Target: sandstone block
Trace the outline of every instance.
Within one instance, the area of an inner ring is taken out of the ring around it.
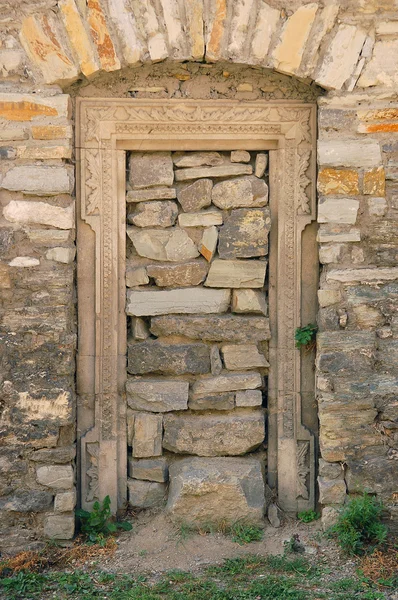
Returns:
[[[245,150],[237,150],[231,152],[230,159],[232,163],[246,163],[250,162],[250,153]]]
[[[376,493],[380,497],[385,499],[392,498],[396,490],[396,474],[397,470],[396,465],[396,452],[390,450],[386,457],[384,451],[381,455],[372,456],[372,449],[369,451],[364,453],[363,458],[348,459],[347,464],[347,488],[350,493],[362,493],[363,489],[367,490],[371,493]]]
[[[343,504],[345,500],[346,496],[346,485],[344,480],[338,480],[334,479],[330,480],[326,478],[322,477],[318,477],[319,495],[319,500],[321,504]]]
[[[134,152],[130,154],[129,171],[129,177],[130,183],[133,188],[139,189],[156,186],[172,186],[174,179],[173,164],[170,152],[156,152],[152,153],[148,152],[142,153]]]
[[[268,187],[264,180],[253,177],[227,180],[216,184],[213,188],[212,193],[212,202],[218,207],[222,209],[227,209],[243,207],[264,207],[268,202]]]
[[[129,479],[127,484],[128,488],[129,505],[134,508],[151,508],[163,505],[167,498],[167,487],[165,483],[161,483],[149,481],[143,481],[135,479]]]
[[[219,255],[221,259],[247,258],[268,255],[268,234],[271,223],[270,214],[268,209],[238,209],[232,211],[225,219],[224,226],[220,228],[218,250]]]
[[[128,350],[128,364],[127,369],[130,374],[142,374],[152,372],[159,372],[179,375],[187,373],[198,374],[208,373],[210,370],[210,348],[205,344],[196,343],[188,344],[170,344],[151,340],[145,342],[129,345]]]
[[[359,195],[359,174],[357,170],[324,168],[319,171],[317,185],[319,193],[325,195]]]
[[[207,278],[204,285],[208,287],[229,288],[259,288],[264,286],[267,263],[263,261],[237,260],[224,260],[216,259],[211,264]]]
[[[219,349],[217,345],[213,345],[210,350],[210,354],[211,370],[212,375],[220,375],[220,374],[222,370],[222,363]]]
[[[32,125],[31,129],[32,137],[33,139],[44,140],[67,139],[72,138],[72,130],[71,126],[51,125],[40,125],[34,126]]]
[[[181,168],[188,168],[206,166],[217,166],[222,165],[224,161],[221,155],[217,152],[194,152],[188,153],[176,152],[172,155],[174,166]]]
[[[233,290],[232,299],[232,312],[237,313],[259,313],[267,316],[267,306],[265,296],[263,292],[256,290],[244,289]]]
[[[207,264],[201,259],[179,264],[156,264],[148,265],[146,270],[149,276],[155,279],[156,286],[163,287],[187,287],[200,285],[206,277],[208,270]]]
[[[235,176],[242,175],[251,175],[253,170],[250,165],[232,164],[224,164],[226,165],[211,167],[202,167],[183,169],[176,171],[175,175],[176,181],[185,181],[202,178],[214,178]]]
[[[337,303],[341,300],[341,290],[325,289],[323,290],[318,290],[318,300],[320,307],[325,307],[330,306]]]
[[[53,501],[53,495],[49,492],[38,490],[17,490],[10,496],[2,497],[0,501],[0,509],[3,511],[27,513],[33,513],[42,512],[50,509]]]
[[[139,256],[161,261],[167,261],[176,262],[188,260],[200,255],[194,243],[185,231],[178,228],[174,228],[166,230],[150,229],[143,230],[131,227],[127,229],[127,233],[133,244]]]
[[[131,269],[127,268],[126,273],[126,287],[134,287],[142,285],[145,285],[149,283],[149,279],[146,267],[137,267],[139,268]]]
[[[128,222],[139,227],[169,227],[175,224],[178,214],[177,204],[175,202],[167,201],[153,201],[149,202],[138,203],[135,213],[128,214]]]
[[[374,167],[380,165],[382,161],[379,143],[371,140],[348,140],[350,141],[333,140],[321,141],[318,142],[318,160],[321,165],[353,167]]]
[[[16,257],[9,262],[9,266],[14,267],[24,268],[25,267],[32,267],[40,265],[40,260],[33,257],[23,256],[18,256],[20,257]]]
[[[318,471],[321,478],[332,480],[344,478],[344,471],[343,466],[339,463],[334,463],[328,462],[321,458],[320,457],[318,465]]]
[[[268,155],[267,155],[263,153],[259,153],[256,155],[255,164],[255,175],[258,179],[263,177],[268,164]]]
[[[92,34],[92,39],[95,45],[102,69],[108,72],[120,69],[121,65],[116,53],[116,50],[109,31],[104,13],[99,0],[91,0],[87,7],[86,18]]]
[[[70,231],[66,230],[44,229],[32,229],[26,232],[30,241],[31,241],[35,244],[46,246],[51,246],[55,243],[65,243],[69,241]]]
[[[366,195],[371,195],[381,197],[385,196],[385,171],[383,167],[379,167],[371,170],[364,173],[363,188],[363,193]]]
[[[376,41],[371,59],[364,69],[357,83],[358,87],[367,87],[379,85],[384,85],[390,87],[395,85],[398,81],[397,57],[398,47],[398,39],[386,39]]]
[[[44,525],[44,535],[48,538],[58,540],[63,540],[72,539],[74,535],[75,529],[75,519],[74,515],[48,515],[45,520]]]
[[[156,317],[151,320],[151,331],[155,336],[170,335],[183,335],[190,338],[209,341],[248,342],[255,342],[270,339],[269,319],[262,317],[251,317],[230,315],[194,316],[178,316]]]
[[[132,317],[131,322],[131,326],[133,338],[137,340],[146,340],[150,335],[148,327],[145,321],[138,317]]]
[[[262,394],[261,390],[246,390],[244,391],[237,391],[235,398],[235,403],[237,407],[260,407],[262,404]]]
[[[54,512],[73,512],[75,508],[76,504],[76,492],[74,489],[73,491],[63,492],[56,494],[54,501]]]
[[[181,288],[183,289],[168,290],[142,291],[128,290],[127,295],[127,304],[126,311],[128,315],[137,316],[148,316],[180,313],[184,314],[207,313],[219,313],[224,312],[228,309],[230,302],[230,289],[209,290],[204,288]]]
[[[200,179],[179,189],[177,194],[178,200],[184,211],[185,212],[196,212],[211,205],[211,194],[213,186],[213,183],[211,179]]]
[[[326,281],[338,281],[344,283],[348,283],[357,281],[363,283],[367,282],[372,283],[391,281],[398,279],[398,267],[379,267],[377,268],[344,269],[331,270],[327,274]]]
[[[81,17],[73,0],[62,0],[58,3],[63,22],[65,26],[72,47],[79,58],[79,62],[82,73],[87,77],[98,71],[100,67],[96,58],[87,32],[85,28]]]
[[[205,211],[197,213],[181,213],[178,218],[178,222],[180,227],[209,227],[217,225],[221,225],[223,222],[223,215],[221,211],[216,211]]]
[[[163,483],[167,481],[168,477],[168,466],[166,457],[160,457],[156,458],[138,459],[133,458],[129,458],[128,465],[128,472],[130,477],[134,479],[152,481]]]
[[[318,84],[327,89],[341,89],[344,84],[352,74],[357,64],[359,56],[366,38],[366,32],[353,25],[340,24],[336,34],[329,46],[315,80]]]
[[[74,203],[65,208],[54,206],[44,202],[22,201],[12,201],[3,209],[3,215],[7,221],[24,224],[32,223],[33,224],[47,225],[55,227],[59,229],[70,229],[74,227]]]
[[[46,253],[46,259],[65,264],[69,264],[73,262],[76,254],[76,248],[60,247],[55,247],[50,249]]]
[[[127,192],[126,198],[126,202],[131,203],[144,202],[154,200],[162,200],[173,199],[177,197],[176,189],[170,187],[161,186],[145,189],[135,189]]]
[[[202,411],[203,410],[233,410],[235,406],[234,397],[235,396],[233,392],[226,393],[214,394],[197,398],[191,398],[188,405],[189,409],[194,410]]]
[[[36,478],[39,484],[56,489],[68,489],[72,487],[74,482],[73,470],[70,465],[53,465],[49,466],[42,466],[37,468],[36,473]]]
[[[211,262],[216,252],[218,240],[218,231],[217,227],[213,226],[205,229],[201,240],[199,246],[199,251],[205,258],[209,262]]]
[[[346,198],[339,199],[335,198],[331,199],[321,199],[318,205],[318,223],[338,223],[355,224],[359,207],[359,201],[357,200]]]
[[[1,182],[1,188],[13,191],[21,191],[27,194],[41,195],[72,194],[74,182],[72,172],[66,167],[32,166],[17,166],[10,169],[6,174]]]
[[[173,464],[170,468],[170,486],[167,510],[175,520],[199,525],[224,522],[233,523],[239,520],[255,524],[262,524],[265,505],[265,496],[264,481],[260,460],[253,458],[238,459],[234,458],[217,458],[213,459],[187,458]]]
[[[265,358],[259,351],[256,345],[246,345],[224,344],[221,349],[223,359],[226,369],[231,370],[235,370],[250,369],[258,367],[268,367],[269,365]]]
[[[163,419],[162,415],[157,415],[145,413],[135,413],[132,445],[132,455],[136,458],[142,458],[158,456],[162,455],[162,427]]]
[[[207,415],[191,414],[182,415],[171,414],[165,415],[164,428],[163,448],[176,453],[191,454],[202,456],[219,456],[242,455],[254,450],[264,441],[265,431],[264,415],[262,411],[252,411],[248,412],[220,413]]]
[[[152,412],[165,412],[177,410],[186,410],[188,401],[189,382],[163,379],[141,379],[128,379],[126,384],[127,400],[128,406],[135,410],[144,410]]]
[[[60,145],[58,146],[53,145],[49,146],[19,146],[16,150],[16,157],[21,159],[30,160],[53,160],[66,158],[71,160],[72,156],[72,148],[68,145]]]
[[[216,393],[259,388],[263,385],[261,374],[255,372],[241,372],[237,373],[226,373],[213,377],[208,377],[196,380],[192,387],[192,391],[193,397],[198,397]]]
[[[325,243],[330,242],[357,242],[361,241],[361,235],[360,230],[356,228],[352,228],[347,231],[336,230],[337,228],[333,230],[326,229],[321,226],[318,231],[317,237],[317,241]]]

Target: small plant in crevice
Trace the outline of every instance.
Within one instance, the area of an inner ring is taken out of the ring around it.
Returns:
[[[341,510],[336,524],[329,529],[328,533],[335,538],[340,547],[348,554],[353,555],[361,555],[372,552],[377,547],[381,545],[386,541],[387,535],[387,528],[381,521],[383,506],[381,502],[365,492],[362,496],[354,498]]]
[[[308,324],[308,325],[301,327],[296,328],[295,335],[296,348],[300,349],[303,348],[309,352],[315,348],[317,328],[316,324]]]
[[[297,517],[301,522],[305,523],[309,523],[314,521],[320,518],[320,514],[312,510],[308,510],[306,511],[298,512]]]
[[[115,533],[119,530],[129,531],[133,528],[130,522],[117,522],[113,520],[110,508],[111,502],[109,495],[104,498],[102,503],[98,501],[94,502],[92,511],[87,511],[79,508],[76,513],[80,520],[82,532],[90,543],[96,543],[101,544],[105,543],[106,537]]]

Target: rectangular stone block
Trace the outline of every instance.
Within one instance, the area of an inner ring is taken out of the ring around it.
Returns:
[[[37,482],[47,487],[50,487],[56,489],[68,489],[72,487],[74,482],[73,470],[70,465],[50,465],[36,468],[36,476]]]
[[[76,492],[74,489],[73,491],[63,492],[57,493],[54,500],[54,512],[73,512],[75,508],[76,504]]]
[[[348,198],[327,198],[329,199],[321,198],[318,204],[318,223],[332,223],[355,224],[356,222],[359,206],[359,202],[360,201]]]
[[[1,181],[1,188],[13,191],[21,191],[28,194],[41,195],[72,194],[74,185],[73,171],[65,166],[61,167],[49,166],[17,166],[10,169]]]
[[[317,337],[317,343],[318,357],[317,362],[319,370],[326,373],[332,373],[340,375],[344,373],[357,372],[369,372],[373,369],[375,360],[376,340],[374,331],[330,331],[332,332],[319,333]]]
[[[165,412],[177,410],[186,410],[188,401],[189,382],[163,379],[141,379],[128,379],[126,384],[127,402],[128,406],[135,410],[143,410],[153,412]]]
[[[338,281],[344,283],[356,282],[367,283],[365,282],[374,283],[398,280],[398,267],[387,268],[389,267],[365,268],[353,269],[348,268],[346,269],[339,269],[328,271],[326,277],[327,281]]]
[[[127,192],[126,199],[127,203],[135,203],[148,201],[155,200],[172,199],[176,198],[176,189],[170,187],[161,186],[145,189],[138,189],[132,190]]]
[[[161,261],[179,262],[188,260],[199,256],[199,252],[195,244],[184,230],[176,227],[163,229],[152,229],[148,228],[144,229],[133,227],[127,228],[127,234],[131,240],[139,256]]]
[[[158,372],[177,375],[188,373],[197,374],[201,374],[210,372],[210,347],[205,344],[196,343],[188,344],[170,344],[152,340],[141,343],[131,344],[128,347],[128,364],[127,369],[130,374],[141,374],[153,372]]]
[[[151,320],[151,331],[155,336],[182,335],[189,338],[209,341],[250,342],[262,341],[270,339],[269,319],[263,317],[245,316],[238,316],[227,314],[229,315],[199,316],[178,316],[156,317]]]
[[[199,179],[199,180],[179,188],[178,193],[178,200],[182,207],[183,211],[188,213],[195,212],[207,207],[211,205],[211,195],[213,184],[212,180],[208,179]],[[222,163],[221,156],[220,158]]]
[[[132,455],[136,458],[144,458],[158,456],[162,455],[162,427],[163,419],[162,415],[157,415],[145,413],[135,413],[132,446]]]
[[[338,29],[333,39],[329,45],[315,80],[320,85],[328,89],[341,89],[344,84],[352,74],[358,61],[359,56],[366,38],[366,32],[353,25],[341,24]]]
[[[233,410],[235,405],[235,396],[233,392],[227,393],[213,394],[206,396],[198,398],[191,398],[188,405],[189,409],[194,410],[202,411],[203,410]]]
[[[140,189],[148,187],[159,186],[172,186],[174,179],[173,164],[170,152],[148,152],[142,153],[138,152],[134,152],[130,154],[129,171],[129,178],[131,186],[136,189]]]
[[[218,183],[213,187],[212,194],[212,201],[214,205],[224,210],[238,208],[259,207],[263,207],[268,204],[268,187],[264,180],[254,176],[228,180]]]
[[[202,397],[206,395],[222,392],[260,388],[263,384],[261,375],[257,372],[240,372],[238,373],[226,373],[213,377],[208,377],[196,380],[192,387],[192,397]]]
[[[172,155],[173,162],[176,167],[183,168],[188,168],[206,166],[218,166],[222,165],[224,161],[221,155],[217,152],[202,152],[191,152],[187,153],[181,152],[174,152]]]
[[[222,346],[221,351],[225,367],[229,370],[233,370],[252,369],[258,367],[268,367],[269,365],[263,354],[260,353],[256,345],[241,345],[227,344]]]
[[[155,279],[155,282],[158,287],[187,287],[200,285],[204,280],[208,272],[208,265],[203,259],[199,259],[179,264],[156,264],[148,265],[146,270],[149,276]]]
[[[163,483],[167,481],[168,477],[168,466],[166,457],[158,457],[160,458],[137,459],[133,458],[129,458],[128,465],[128,473],[130,478],[141,480],[153,481]]]
[[[161,290],[147,291],[129,290],[127,293],[127,304],[126,311],[128,315],[137,316],[148,316],[181,313],[185,314],[206,313],[219,313],[224,312],[229,308],[231,291],[227,289],[211,290],[195,287],[163,291]]]
[[[56,118],[62,118],[66,119],[70,118],[71,103],[69,94],[63,94],[45,97],[37,94],[13,93],[2,93],[0,97],[0,117],[5,120],[19,122],[27,121],[28,122],[38,118],[49,120]]]
[[[234,164],[224,164],[226,165],[211,167],[203,167],[184,169],[177,170],[175,173],[175,177],[176,181],[185,181],[202,178],[214,178],[244,175],[251,175],[253,170],[250,165]]]
[[[223,221],[223,213],[220,211],[204,211],[196,213],[181,213],[178,218],[178,222],[180,227],[208,227],[218,225],[222,225]]]
[[[319,171],[317,183],[318,193],[325,195],[359,195],[359,174],[357,170],[324,168]]]
[[[235,398],[236,407],[258,407],[262,405],[262,394],[261,390],[247,390],[243,391],[237,391]]]
[[[152,508],[161,506],[167,501],[167,487],[165,483],[161,483],[149,481],[144,481],[133,479],[129,479],[127,483],[128,487],[128,491],[129,505],[134,508]]]
[[[74,227],[74,203],[65,208],[56,206],[43,202],[34,202],[18,200],[12,201],[3,209],[3,215],[7,221],[24,224],[31,223],[43,225],[49,225],[61,229],[70,229]]]
[[[267,316],[267,305],[264,292],[248,289],[233,290],[232,299],[232,312],[237,313],[259,313]]]
[[[73,538],[75,530],[75,515],[48,515],[45,520],[44,525],[44,534],[47,538],[57,540],[68,540]]]
[[[270,214],[269,209],[239,209],[233,210],[224,218],[224,225],[220,229],[219,235],[218,252],[221,259],[249,258],[253,257],[266,256],[268,253],[268,235],[271,223]]]
[[[370,140],[320,140],[318,143],[318,161],[321,166],[326,165],[332,166],[353,167],[374,167],[382,164],[382,160],[380,146],[378,142]]]
[[[342,243],[347,242],[357,242],[361,241],[361,234],[359,229],[355,228],[351,228],[348,230],[340,230],[336,227],[331,228],[324,228],[321,226],[318,231],[317,237],[317,241],[323,243],[334,242],[338,242]]]
[[[211,264],[208,276],[205,282],[205,286],[223,288],[229,287],[234,288],[260,288],[264,286],[265,277],[267,265],[267,261],[233,260],[226,260],[216,259]]]

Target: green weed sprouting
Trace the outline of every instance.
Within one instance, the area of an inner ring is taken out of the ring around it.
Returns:
[[[309,324],[302,327],[298,327],[295,332],[296,349],[297,348],[299,349],[304,348],[308,350],[312,350],[315,344],[316,334],[318,329],[315,324]]]
[[[312,510],[306,510],[308,511],[303,511],[298,513],[297,516],[300,521],[305,523],[309,523],[316,520],[320,517],[319,513],[316,512]]]
[[[86,535],[87,539],[90,543],[103,543],[106,537],[114,533],[118,530],[123,530],[128,531],[132,529],[131,523],[127,522],[115,522],[112,518],[110,507],[111,505],[111,501],[108,494],[104,499],[102,503],[98,502],[99,501],[94,502],[92,511],[87,511],[79,508],[76,513],[80,520],[82,533]]]

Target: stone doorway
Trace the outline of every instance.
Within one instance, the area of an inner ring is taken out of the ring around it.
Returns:
[[[258,102],[254,103],[190,101],[186,102],[84,99],[78,102],[80,163],[78,233],[79,352],[78,357],[78,426],[80,442],[79,461],[81,504],[89,508],[94,499],[110,494],[113,508],[122,508],[127,499],[126,356],[127,345],[125,308],[126,230],[125,196],[126,182],[126,152],[215,152],[248,151],[253,161],[257,155],[269,154],[269,170],[271,223],[269,281],[270,330],[268,397],[268,484],[277,491],[279,505],[290,514],[313,507],[315,503],[315,457],[317,420],[314,399],[313,357],[295,349],[294,334],[296,327],[315,321],[317,278],[317,259],[314,222],[315,214],[314,176],[315,172],[315,106],[308,104]],[[132,318],[141,318],[133,307]]]

